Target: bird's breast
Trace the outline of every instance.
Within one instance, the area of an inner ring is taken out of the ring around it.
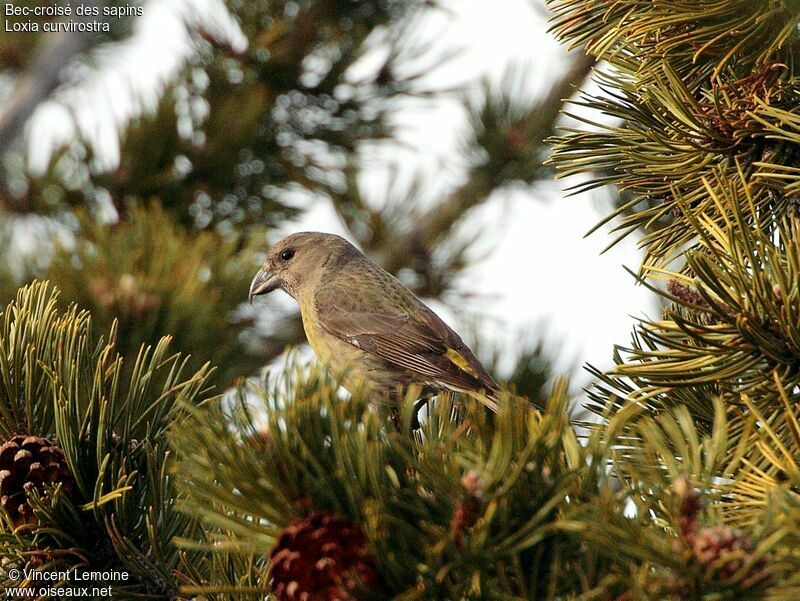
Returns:
[[[320,324],[316,307],[314,301],[307,301],[300,304],[304,332],[308,342],[320,361],[331,369],[335,373],[350,368],[354,362],[358,362],[360,351],[355,347],[348,344],[324,330]]]
[[[315,305],[307,302],[301,304],[301,313],[304,329],[308,342],[319,360],[329,368],[334,376],[341,377],[341,384],[348,390],[352,391],[364,385],[383,391],[393,391],[399,384],[408,383],[402,378],[398,379],[400,375],[386,369],[383,361],[359,348],[356,341],[348,342],[329,333],[321,327]]]
[[[328,361],[320,355],[323,353],[327,354],[329,352],[328,345],[324,343],[324,338],[326,334],[320,325],[316,308],[313,301],[305,301],[300,303],[301,314],[304,331],[308,342],[317,355],[324,363]]]

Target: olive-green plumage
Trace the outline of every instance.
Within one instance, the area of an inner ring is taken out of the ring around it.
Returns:
[[[399,390],[411,385],[421,386],[424,394],[447,390],[465,393],[479,399],[490,408],[496,409],[498,386],[458,335],[398,280],[373,262],[347,241],[336,235],[313,232],[304,232],[287,236],[272,247],[263,266],[251,284],[250,297],[282,288],[299,302],[306,337],[318,357],[336,373],[345,374],[344,385],[349,390],[361,380],[385,398],[391,399]]]

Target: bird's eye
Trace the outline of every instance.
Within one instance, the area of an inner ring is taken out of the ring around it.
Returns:
[[[280,254],[280,258],[284,261],[288,261],[292,259],[295,253],[296,252],[292,249],[285,249],[287,250],[283,250]]]

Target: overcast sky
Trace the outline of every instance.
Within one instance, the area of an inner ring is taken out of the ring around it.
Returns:
[[[632,237],[600,256],[609,239],[602,231],[584,240],[583,236],[609,208],[602,192],[566,198],[558,184],[548,183],[500,193],[466,220],[465,232],[481,231],[483,245],[491,251],[487,259],[465,274],[458,287],[483,295],[480,306],[470,307],[486,317],[480,321],[480,336],[517,345],[522,332],[546,332],[563,369],[589,362],[600,367],[609,365],[613,343],[627,343],[632,325],[631,315],[653,314],[656,310],[651,294],[635,284],[622,265],[637,268],[640,258]],[[32,168],[45,165],[53,148],[76,134],[68,113],[75,114],[80,128],[94,140],[106,167],[113,167],[118,159],[117,129],[139,105],[154,108],[158,89],[180,65],[188,52],[186,29],[180,16],[189,14],[226,33],[236,48],[246,43],[218,0],[202,0],[207,10],[198,9],[198,0],[151,0],[145,4],[145,15],[137,20],[134,39],[112,57],[93,83],[64,100],[66,104],[49,103],[38,111],[29,127]],[[525,90],[532,95],[543,92],[565,63],[564,52],[546,32],[545,12],[529,0],[448,0],[449,14],[437,13],[418,25],[417,37],[434,41],[436,49],[460,48],[461,54],[431,75],[431,82],[441,88],[487,77],[498,83],[512,64],[527,73]],[[443,99],[431,102],[409,102],[395,115],[402,143],[372,148],[365,182],[371,189],[380,190],[389,166],[399,165],[403,174],[427,173],[431,186],[441,190],[457,183],[464,173],[456,151],[466,117],[456,101]],[[286,225],[287,232],[311,229],[347,234],[325,202],[317,202],[299,222]],[[436,309],[457,328],[466,327],[460,316],[437,304]],[[585,375],[579,373],[575,385],[585,383]]]
[[[602,231],[584,239],[584,235],[610,208],[607,195],[601,191],[567,198],[560,184],[547,182],[533,187],[502,192],[468,218],[464,229],[482,231],[493,250],[488,259],[473,269],[459,285],[487,296],[492,301],[475,309],[486,317],[482,322],[482,336],[516,344],[521,332],[545,332],[554,343],[560,366],[565,369],[587,363],[609,367],[613,343],[628,343],[633,322],[631,315],[655,314],[657,308],[650,292],[635,283],[623,267],[637,268],[641,258],[632,237],[600,256],[610,237]],[[460,48],[464,51],[432,77],[442,86],[488,77],[498,83],[511,65],[525,68],[529,94],[544,92],[566,63],[564,49],[547,33],[546,12],[528,0],[503,0],[495,3],[478,0],[454,0],[448,3],[452,15],[437,14],[426,22],[419,34],[438,40],[437,48]],[[397,115],[403,146],[394,145],[385,152],[385,161],[374,160],[373,179],[383,178],[382,167],[399,158],[405,171],[428,171],[433,182],[456,181],[463,175],[455,151],[466,119],[457,101],[441,100],[434,103],[412,103]],[[320,204],[291,229],[332,229],[345,235],[329,207]],[[582,384],[587,376],[579,373],[575,383]],[[456,322],[459,316],[449,315]]]

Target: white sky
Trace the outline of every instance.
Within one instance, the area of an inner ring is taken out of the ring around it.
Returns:
[[[583,235],[610,210],[607,194],[600,192],[566,198],[559,183],[546,182],[526,189],[517,188],[496,194],[487,205],[473,212],[463,225],[468,232],[480,227],[494,252],[462,280],[459,287],[486,295],[486,302],[473,308],[482,315],[480,336],[516,345],[531,332],[544,332],[557,346],[558,367],[566,370],[588,362],[599,367],[610,366],[613,343],[627,343],[633,323],[631,316],[657,312],[653,296],[634,282],[622,265],[635,269],[641,260],[634,237],[627,239],[606,253],[599,255],[611,239],[601,231],[586,239]],[[485,77],[499,83],[510,65],[525,67],[531,96],[545,91],[566,63],[565,52],[547,32],[545,13],[528,0],[503,0],[499,3],[476,0],[452,0],[448,5],[453,12],[429,20],[420,33],[438,39],[437,48],[463,48],[463,52],[441,72],[434,73],[435,82],[443,87]],[[384,180],[386,165],[399,159],[403,170],[427,172],[438,188],[444,182],[457,182],[463,173],[454,155],[466,118],[457,102],[444,99],[432,104],[412,103],[396,116],[404,146],[393,145],[371,161],[375,166],[369,177]],[[317,229],[346,234],[329,207],[320,204],[290,230]],[[437,304],[436,309],[457,326],[460,318]],[[587,382],[585,373],[576,372],[575,385]]]
[[[586,362],[602,367],[610,365],[612,344],[628,342],[632,321],[630,315],[656,312],[652,296],[634,282],[621,266],[637,267],[640,259],[633,239],[628,239],[600,257],[600,253],[610,239],[601,232],[585,240],[582,235],[609,210],[602,193],[565,198],[558,184],[546,183],[526,189],[516,189],[498,194],[465,221],[464,231],[480,230],[491,254],[464,276],[458,287],[484,295],[482,301],[469,308],[485,317],[479,321],[480,336],[515,345],[530,332],[545,331],[547,339],[558,343],[559,368],[568,369]],[[136,36],[124,51],[108,58],[109,64],[88,88],[39,109],[28,129],[33,169],[45,165],[53,148],[76,134],[68,113],[74,114],[81,130],[95,140],[107,167],[112,167],[118,159],[117,131],[139,104],[153,108],[158,90],[181,63],[187,52],[186,31],[178,15],[193,14],[199,21],[205,13],[189,0],[152,0],[145,4],[145,16],[138,19]],[[441,88],[485,77],[498,83],[510,65],[524,66],[530,95],[542,92],[565,64],[564,52],[546,32],[544,11],[529,0],[448,0],[449,13],[427,19],[415,33],[419,38],[434,40],[436,49],[461,48],[459,56],[431,75],[430,83]],[[395,115],[403,143],[371,148],[365,184],[378,191],[390,165],[398,164],[402,173],[426,172],[434,189],[445,189],[464,176],[456,150],[463,131],[464,115],[458,103],[450,99],[408,103]],[[298,223],[287,224],[287,232],[308,229],[345,233],[328,205],[318,201]],[[246,42],[222,13],[220,0],[204,0],[215,18],[203,19],[203,25],[219,27],[240,47]],[[447,308],[437,304],[436,309],[458,329],[465,324]],[[578,372],[574,384],[585,384],[585,374]]]

